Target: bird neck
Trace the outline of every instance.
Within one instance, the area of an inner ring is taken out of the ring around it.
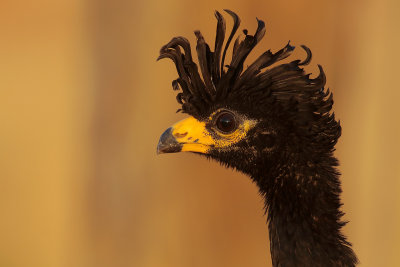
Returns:
[[[259,173],[252,176],[257,183],[264,198],[269,225],[270,245],[273,266],[355,266],[357,259],[345,237],[341,234],[340,230],[345,223],[341,219],[343,214],[340,210],[341,203],[339,197],[341,191],[338,171],[334,168],[337,164],[336,159],[331,156],[317,162],[297,159],[295,164],[286,164],[278,167],[273,170],[265,170],[265,173]]]

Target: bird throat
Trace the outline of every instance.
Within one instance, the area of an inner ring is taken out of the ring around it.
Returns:
[[[270,239],[270,247],[273,266],[355,266],[357,259],[345,237],[341,233],[341,227],[346,224],[340,220],[343,214],[340,210],[341,203],[339,197],[341,190],[337,172],[332,165],[337,165],[337,160],[331,157],[317,164],[305,161],[301,164],[288,164],[279,166],[273,171],[269,170],[264,173],[252,175],[265,199],[265,203]]]

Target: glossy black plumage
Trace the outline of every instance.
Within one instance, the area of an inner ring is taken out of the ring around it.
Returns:
[[[197,43],[196,48],[199,66],[193,60],[189,41],[183,37],[176,37],[160,49],[160,58],[171,58],[175,63],[179,77],[172,82],[174,90],[182,90],[177,95],[177,100],[182,106],[180,110],[202,121],[221,108],[239,113],[258,122],[257,126],[249,131],[246,138],[238,143],[223,149],[215,148],[205,155],[246,174],[257,184],[264,199],[269,227],[273,266],[355,266],[357,259],[345,237],[340,232],[343,225],[340,198],[341,189],[337,168],[338,162],[333,155],[334,147],[341,133],[341,126],[330,112],[333,104],[332,94],[324,88],[326,80],[321,65],[319,75],[312,80],[301,67],[311,62],[311,50],[302,45],[307,57],[303,60],[294,60],[284,64],[275,64],[290,56],[295,48],[289,44],[274,53],[268,50],[260,56],[244,70],[244,62],[251,51],[265,35],[265,23],[257,18],[258,26],[254,35],[249,35],[246,29],[243,41],[237,38],[233,45],[232,58],[229,64],[225,65],[226,53],[240,24],[240,18],[231,11],[225,10],[233,19],[232,30],[224,45],[226,26],[223,16],[216,11],[217,29],[213,52],[200,32],[196,30]]]

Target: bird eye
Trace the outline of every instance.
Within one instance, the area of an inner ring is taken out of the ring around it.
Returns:
[[[216,122],[216,126],[218,129],[219,130],[224,133],[229,133],[233,131],[237,128],[235,117],[232,113],[228,112],[223,112],[217,117]]]

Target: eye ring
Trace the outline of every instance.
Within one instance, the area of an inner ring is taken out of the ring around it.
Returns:
[[[215,120],[215,125],[217,129],[221,132],[225,134],[231,133],[237,129],[237,120],[234,114],[228,111],[221,111],[223,112],[219,113]]]

